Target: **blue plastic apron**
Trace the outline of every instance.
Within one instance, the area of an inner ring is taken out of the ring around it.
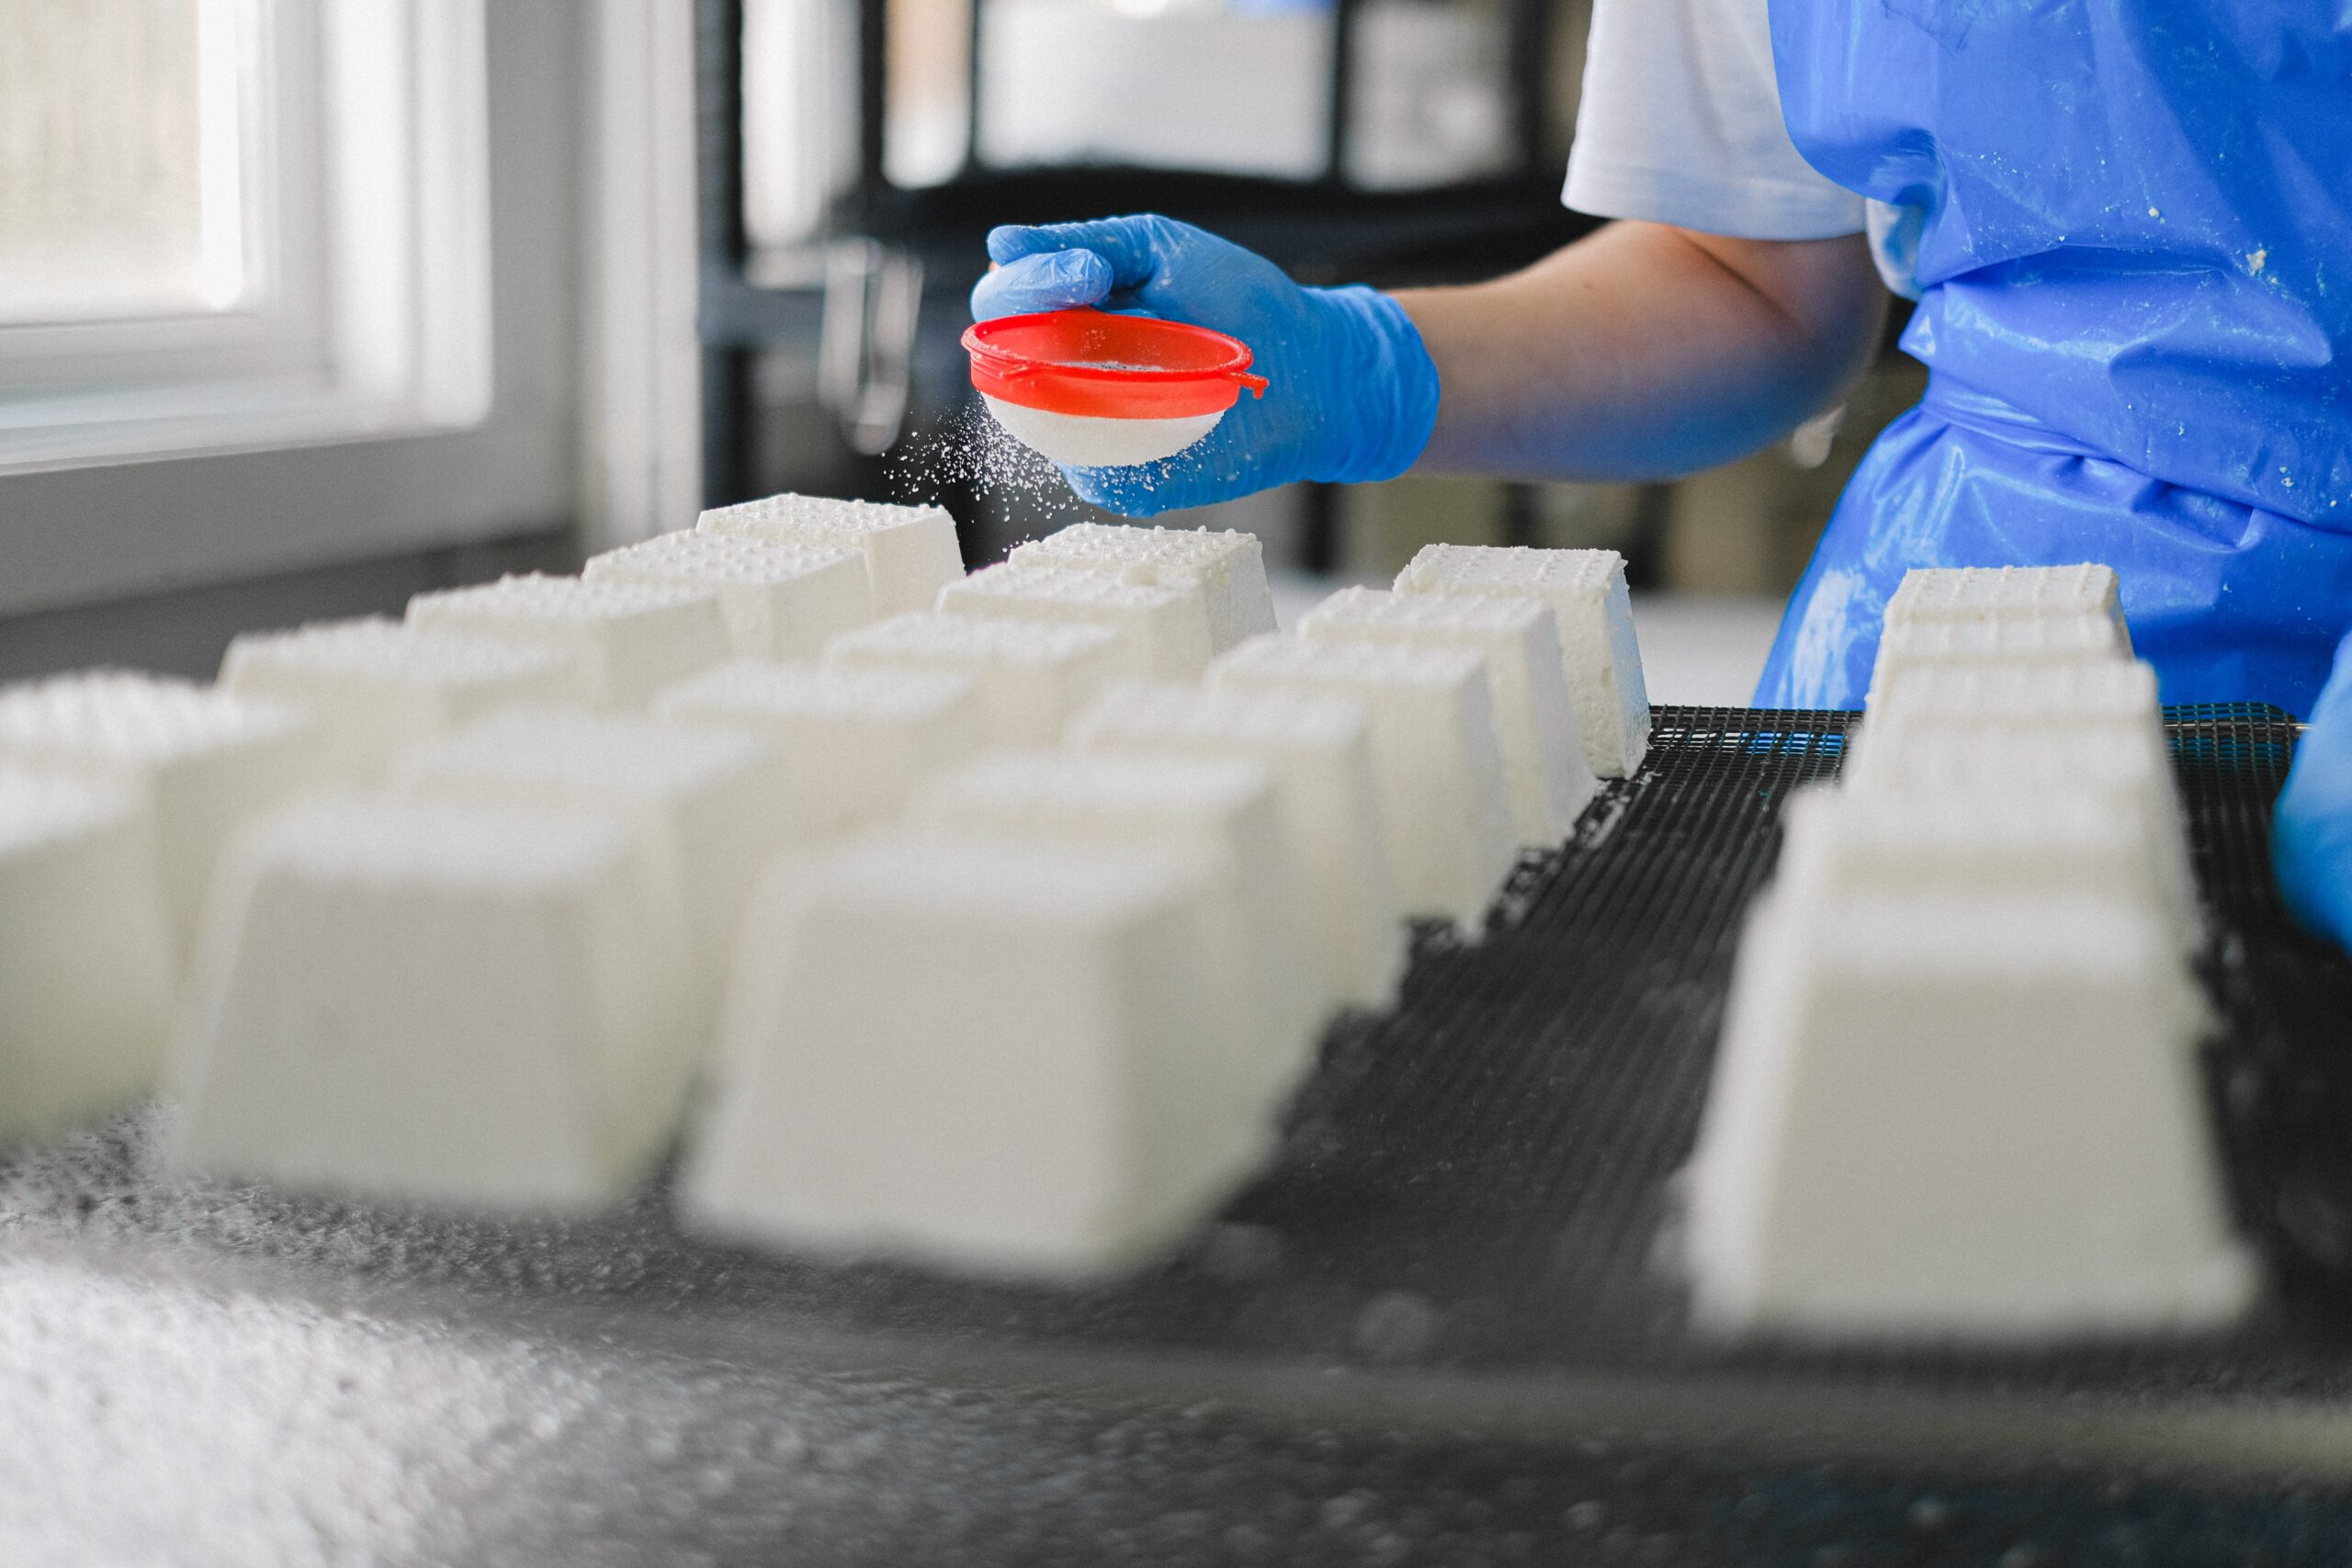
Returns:
[[[2136,649],[2157,668],[2165,702],[2262,699],[2305,713],[2352,618],[2352,0],[1770,0],[1784,117],[1798,150],[1830,179],[1872,198],[1922,209],[1918,308],[1901,345],[1932,371],[1928,395],[1879,438],[1847,491],[1788,612],[1758,691],[1759,705],[1860,707],[1888,597],[1911,567],[2106,561],[2117,568]]]

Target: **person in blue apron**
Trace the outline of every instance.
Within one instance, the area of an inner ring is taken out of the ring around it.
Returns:
[[[2263,700],[2315,718],[2278,813],[2281,884],[2304,916],[2352,942],[2352,648],[2321,696],[2352,619],[2352,13],[2338,0],[2082,0],[2069,6],[1913,0],[1597,0],[1566,201],[1616,222],[1520,275],[1467,288],[1396,292],[1300,288],[1271,264],[1200,230],[1155,216],[996,231],[972,307],[980,318],[1093,303],[1198,321],[1250,342],[1272,387],[1189,452],[1147,469],[1068,469],[1080,495],[1135,516],[1305,479],[1351,483],[1421,469],[1611,481],[1671,477],[1758,448],[1832,403],[1866,365],[1884,317],[1880,280],[1918,301],[1901,346],[1929,368],[1928,391],[1866,454],[1792,601],[1756,694],[1759,706],[1860,707],[1889,595],[1912,567],[2104,561],[2117,568],[2136,650],[2155,667],[2166,703]]]

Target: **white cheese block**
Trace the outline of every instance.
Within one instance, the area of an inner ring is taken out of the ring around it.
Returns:
[[[1246,1112],[1262,1115],[1303,1077],[1320,1035],[1329,999],[1306,932],[1309,899],[1301,862],[1289,842],[1270,766],[1250,758],[1153,757],[1054,750],[998,752],[945,774],[916,797],[910,819],[952,830],[1184,849],[1206,855],[1215,872],[1212,952],[1219,966],[1211,1004],[1225,1021],[1214,1038],[1201,1043],[1227,1055],[1236,1103]]]
[[[813,658],[829,639],[875,618],[873,593],[863,554],[855,549],[802,547],[712,533],[673,532],[592,557],[582,570],[586,580],[654,582],[704,588],[716,592],[734,651],[748,658]]]
[[[175,1042],[173,1070],[183,1108],[173,1156],[184,1168],[388,1199],[495,1208],[587,1209],[613,1201],[647,1172],[672,1136],[695,1062],[676,921],[638,829],[623,816],[328,795],[298,804],[255,826],[229,856]]]
[[[823,662],[828,669],[913,668],[965,673],[976,680],[994,745],[1016,746],[1055,743],[1073,714],[1120,671],[1120,634],[1102,626],[1065,625],[923,613],[898,615],[835,639],[826,649]]]
[[[942,590],[937,608],[947,614],[1098,625],[1118,631],[1123,641],[1123,674],[1140,679],[1194,680],[1204,671],[1212,651],[1206,597],[1197,585],[1144,586],[1104,574],[1063,569],[1004,564],[978,571]]]
[[[407,605],[407,624],[424,629],[522,641],[569,651],[581,660],[594,702],[618,709],[640,706],[659,688],[729,657],[730,647],[718,596],[707,587],[531,574],[507,577],[492,583],[418,594]]]
[[[1216,689],[1335,693],[1355,696],[1365,704],[1379,813],[1398,900],[1408,914],[1450,919],[1470,934],[1479,930],[1485,910],[1516,863],[1516,842],[1484,659],[1471,649],[1363,643],[1315,643],[1269,635],[1250,639],[1212,663],[1208,682]]]
[[[1567,838],[1598,784],[1586,763],[1566,684],[1553,613],[1541,600],[1475,596],[1416,596],[1354,587],[1330,595],[1302,621],[1298,634],[1308,642],[1373,642],[1471,649],[1484,657],[1508,789],[1521,844],[1553,848]]]
[[[1738,955],[1726,1023],[1688,1188],[1682,1246],[1698,1323],[1716,1330],[1795,1337],[2013,1341],[2215,1328],[2236,1319],[2256,1292],[2256,1270],[2231,1232],[2193,1045],[2207,1019],[2199,995],[2162,924],[2126,898],[2040,893],[2025,896],[1951,894],[1760,900]]]
[[[772,739],[783,776],[781,801],[798,838],[816,839],[885,821],[900,812],[912,790],[929,776],[978,753],[987,745],[987,728],[976,682],[970,675],[922,668],[836,668],[745,660],[717,667],[657,694],[652,712],[668,720],[746,727]]]
[[[2140,814],[2095,791],[2035,789],[1985,781],[1973,785],[1928,784],[1898,789],[1848,790],[1830,785],[1808,786],[1789,799],[1781,818],[1784,837],[1775,873],[1777,882],[1811,897],[1962,893],[2100,893],[2132,901],[2162,919],[2188,952],[2199,942],[2200,924],[2180,846],[2159,841]]]
[[[2128,660],[2129,646],[2117,622],[2103,614],[2059,615],[1964,620],[1925,619],[1886,626],[1880,641],[1871,683],[1872,698],[1903,671],[1917,668],[2025,663],[2042,665]]]
[[[1840,779],[1851,793],[1905,793],[1926,788],[2073,796],[2094,801],[2134,827],[2156,878],[2170,889],[2167,908],[2195,908],[2195,895],[2177,792],[2163,740],[2139,723],[2080,721],[2066,726],[2015,727],[1996,721],[1947,717],[1901,728],[1871,719],[1849,743]]]
[[[1128,753],[1255,757],[1272,766],[1289,833],[1309,877],[1317,946],[1331,994],[1342,1003],[1377,1010],[1393,1003],[1405,962],[1405,939],[1373,783],[1367,705],[1356,697],[1333,694],[1130,682],[1114,686],[1077,718],[1069,733],[1071,744],[1089,750]]]
[[[1871,723],[1945,715],[1996,720],[2014,725],[2066,725],[2082,719],[2137,721],[2160,737],[2162,719],[2155,672],[2147,663],[2120,658],[2109,660],[2043,661],[2027,660],[1983,660],[1962,665],[1928,664],[1894,671],[1871,694],[1869,718]]]
[[[1980,622],[2015,619],[2101,617],[2112,623],[2126,652],[2130,647],[2115,571],[2104,564],[2086,563],[2058,567],[1917,569],[1908,571],[1889,602],[1883,622],[1890,627],[1932,621]]]
[[[295,630],[242,634],[232,640],[222,661],[220,684],[239,696],[307,703],[321,722],[338,774],[356,780],[375,776],[399,749],[510,705],[587,702],[590,689],[581,660],[570,651],[494,638],[426,631],[387,619],[372,618],[309,625]]]
[[[177,967],[174,931],[160,882],[147,807],[137,789],[108,782],[0,765],[0,1143],[54,1130],[153,1091],[163,1061]]]
[[[909,506],[785,494],[702,512],[696,530],[804,547],[856,549],[865,561],[876,613],[884,615],[932,608],[941,589],[964,574],[954,517],[937,506]]]
[[[1208,609],[1212,649],[1221,653],[1250,637],[1274,631],[1275,622],[1261,544],[1254,535],[1237,531],[1182,530],[1089,523],[1069,525],[1042,539],[1019,545],[1009,555],[1011,564],[1025,567],[1051,567],[1093,572],[1148,586],[1193,586],[1203,591]]]
[[[782,784],[771,741],[751,732],[672,723],[640,716],[520,708],[504,711],[460,732],[413,747],[396,758],[390,775],[392,792],[413,797],[554,811],[584,809],[626,815],[641,823],[674,871],[705,1005],[712,1005],[752,888],[766,864],[801,839],[782,802]]]
[[[1601,776],[1628,777],[1637,769],[1646,748],[1652,723],[1622,555],[1611,550],[1480,547],[1439,544],[1423,547],[1393,584],[1398,592],[1538,598],[1552,608],[1586,760]]]
[[[244,698],[177,680],[129,671],[97,671],[0,687],[0,760],[60,768],[128,783],[143,794],[152,814],[161,878],[182,944],[193,938],[217,858],[242,822],[331,777],[334,756],[312,711],[300,705]]]
[[[734,1239],[826,1254],[900,1258],[1000,1277],[1086,1278],[1141,1261],[1224,1200],[1269,1148],[1267,1122],[1236,1112],[1224,1064],[1208,1049],[1216,967],[1201,946],[1213,874],[1198,856],[1131,848],[943,836],[899,829],[779,866],[755,905],[730,999],[717,1081],[694,1138],[680,1190],[689,1224]]]

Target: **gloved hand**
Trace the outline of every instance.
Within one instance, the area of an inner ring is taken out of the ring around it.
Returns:
[[[2312,712],[2275,810],[2273,842],[2274,861],[2281,888],[2292,911],[2306,924],[2352,948],[2352,637],[2338,649],[2334,671]]]
[[[1438,376],[1415,326],[1396,301],[1369,288],[1302,288],[1270,261],[1188,224],[1150,215],[1040,227],[999,227],[986,244],[997,266],[974,288],[971,303],[976,320],[1086,306],[1148,314],[1204,326],[1238,338],[1254,352],[1253,370],[1271,383],[1261,399],[1244,395],[1205,438],[1169,459],[1132,468],[1063,468],[1073,490],[1084,499],[1124,515],[1141,516],[1237,497],[1291,481],[1358,482],[1393,478],[1412,465],[1429,440],[1438,405]]]

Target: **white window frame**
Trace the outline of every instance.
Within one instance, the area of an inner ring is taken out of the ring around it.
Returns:
[[[409,39],[409,118],[392,139],[420,173],[400,254],[375,257],[406,305],[361,333],[328,306],[332,376],[311,375],[297,405],[266,400],[286,378],[254,378],[242,404],[216,378],[195,409],[110,423],[114,449],[0,468],[0,616],[589,524],[592,537],[627,536],[688,520],[698,482],[695,344],[691,6],[673,0],[312,0],[327,17],[397,18]]]
[[[226,239],[242,252],[243,298],[216,311],[0,328],[0,473],[462,426],[482,420],[490,404],[488,148],[483,0],[202,0],[202,96],[240,125],[219,154],[207,146],[206,201],[236,203],[244,221],[208,220],[208,249]]]

